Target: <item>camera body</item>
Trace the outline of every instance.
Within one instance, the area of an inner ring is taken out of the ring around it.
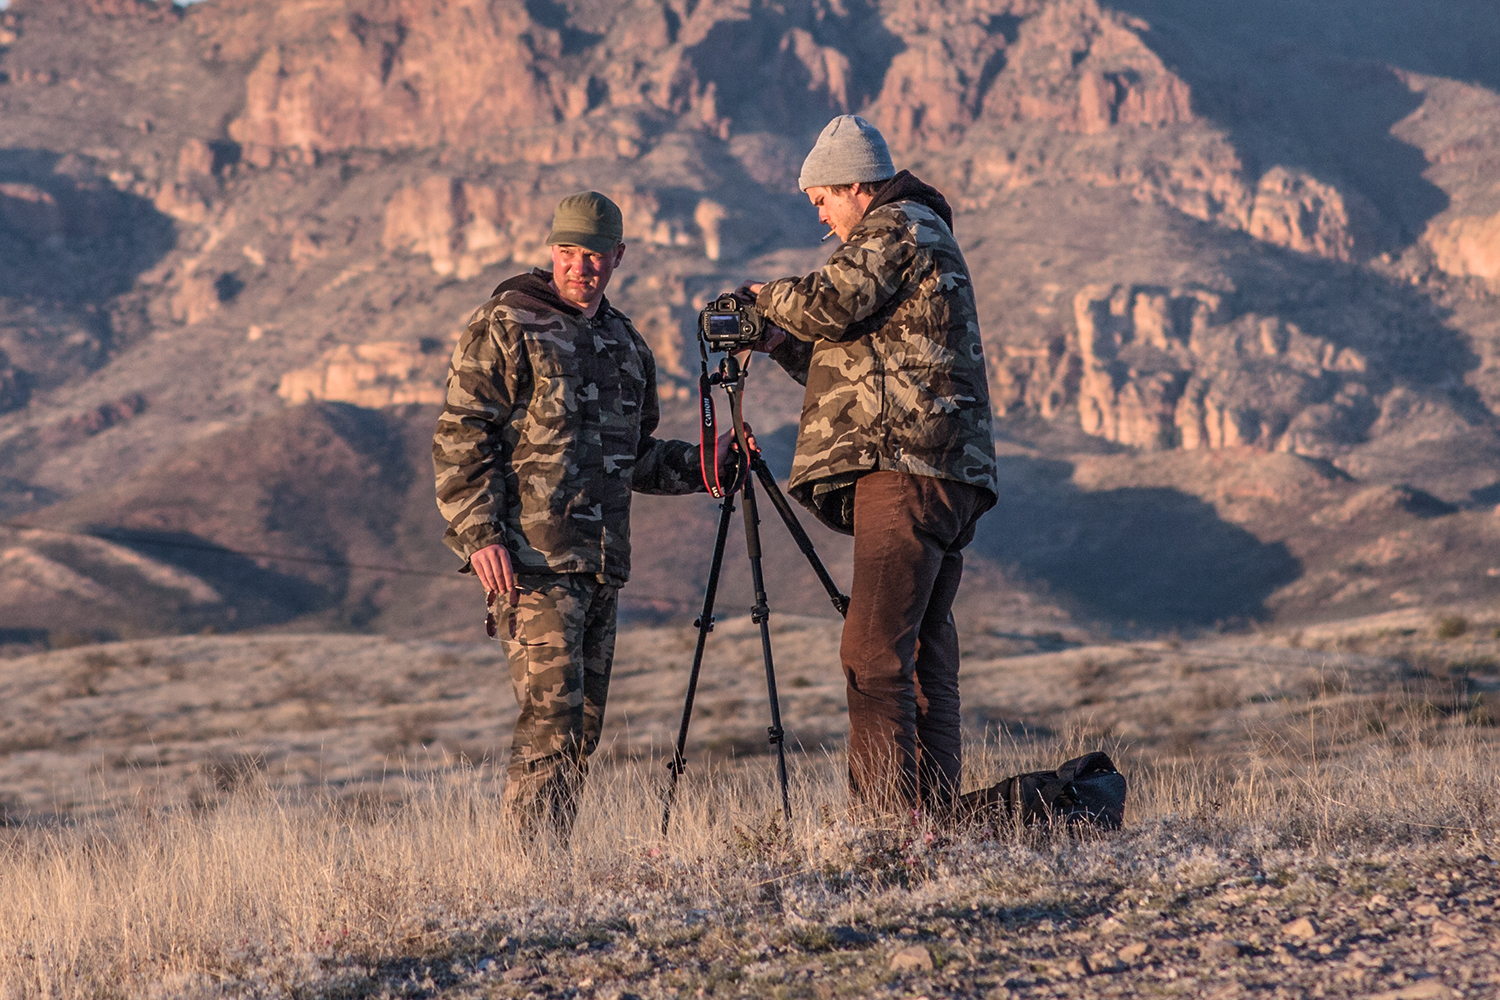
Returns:
[[[750,347],[762,339],[762,318],[753,304],[746,303],[733,294],[724,294],[713,300],[699,312],[699,337],[711,352],[730,352]]]

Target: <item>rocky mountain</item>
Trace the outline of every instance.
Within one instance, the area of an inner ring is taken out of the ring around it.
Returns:
[[[900,161],[948,193],[979,292],[1007,492],[974,547],[964,613],[991,622],[1076,621],[1114,628],[1192,628],[1257,617],[1318,618],[1492,595],[1499,585],[1500,436],[1500,12],[1490,0],[1274,0],[785,0],[207,0],[184,8],[150,0],[13,0],[0,14],[0,516],[0,640],[21,644],[191,629],[332,627],[424,636],[473,631],[476,587],[454,576],[430,496],[425,452],[453,336],[499,280],[537,262],[556,198],[584,186],[606,191],[625,209],[629,253],[612,293],[650,340],[662,371],[668,432],[694,433],[695,309],[725,286],[816,267],[828,250],[794,177],[814,134],[836,112],[861,112],[884,128]],[[698,600],[717,511],[706,498],[639,501],[636,574],[625,601],[636,615],[688,616]],[[773,459],[786,467],[800,395],[777,371],[756,371],[748,407]],[[821,589],[773,523],[774,603],[822,607]],[[829,564],[847,572],[847,545],[818,533]],[[724,600],[743,602],[748,585],[736,564]]]

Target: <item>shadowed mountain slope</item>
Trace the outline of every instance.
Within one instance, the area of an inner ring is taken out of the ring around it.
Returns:
[[[900,161],[948,193],[977,287],[1008,486],[971,553],[964,614],[1000,628],[1072,618],[1104,628],[1192,628],[1257,617],[1316,618],[1490,594],[1491,510],[1500,476],[1500,14],[1477,0],[1430,9],[1411,0],[1245,4],[1167,0],[889,0],[836,5],[631,0],[208,0],[182,9],[146,0],[14,0],[0,19],[0,505],[10,523],[96,533],[94,542],[8,529],[0,616],[27,634],[324,626],[432,636],[475,627],[475,586],[454,576],[431,502],[426,449],[448,351],[465,317],[503,277],[538,263],[555,199],[590,186],[623,206],[630,250],[611,294],[651,341],[662,375],[666,434],[695,434],[693,315],[706,298],[745,279],[806,271],[829,250],[794,179],[811,138],[832,113],[861,112],[884,128]],[[624,596],[634,615],[689,618],[697,605],[717,510],[706,498],[639,499],[636,576]],[[801,393],[776,370],[755,371],[749,413],[777,462],[790,454]],[[822,591],[774,520],[765,527],[780,606],[826,609]],[[817,533],[836,576],[848,573],[845,541]],[[748,599],[742,560],[732,558],[725,601]]]

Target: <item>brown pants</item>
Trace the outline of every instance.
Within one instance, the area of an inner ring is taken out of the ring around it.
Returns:
[[[962,758],[959,686],[959,643],[951,609],[962,577],[962,549],[973,539],[978,516],[985,508],[985,492],[971,485],[930,477],[885,471],[867,474],[857,482],[855,495],[853,587],[841,645],[850,714],[849,763],[851,792],[856,801],[881,812],[921,807],[942,815],[950,809],[960,783]]]

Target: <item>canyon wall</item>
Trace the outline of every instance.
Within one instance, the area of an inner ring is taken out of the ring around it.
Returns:
[[[83,527],[121,522],[178,540],[265,550],[294,524],[299,557],[449,569],[425,486],[425,444],[453,337],[501,279],[546,261],[545,236],[556,199],[584,187],[605,191],[623,207],[629,251],[610,293],[651,343],[660,371],[664,435],[693,436],[698,355],[692,320],[705,298],[745,280],[807,272],[830,250],[795,179],[810,142],[832,114],[857,111],[885,130],[897,160],[946,193],[975,281],[999,433],[1040,470],[1092,451],[1118,451],[1144,484],[1174,461],[1187,470],[1172,489],[1197,489],[1251,451],[1279,470],[1309,460],[1366,488],[1428,491],[1457,508],[1500,498],[1500,188],[1500,71],[1479,0],[1415,17],[1413,0],[1371,0],[1381,18],[1309,0],[1288,0],[1281,19],[1227,0],[756,0],[208,0],[183,8],[153,0],[14,0],[0,15],[0,513]],[[351,577],[334,585],[305,567],[255,576],[267,589],[253,600],[203,568],[219,604],[179,600],[183,622],[238,608],[243,620],[322,614],[346,624],[442,617],[448,586]],[[5,558],[28,588],[80,594],[112,573],[135,574],[143,593],[168,595],[167,577],[26,536],[8,540]],[[336,438],[346,468],[381,497],[370,531],[340,533],[337,477],[304,490],[274,471],[280,453],[318,454]],[[793,441],[801,390],[767,365],[755,373],[755,426],[785,454]],[[663,553],[648,586],[673,587],[674,520],[662,513],[645,548]],[[194,455],[194,504],[221,514],[188,517],[159,489]],[[255,459],[266,489],[237,477],[238,441],[265,440]],[[1029,560],[989,538],[994,558]],[[1461,14],[1474,42],[1450,38]]]

